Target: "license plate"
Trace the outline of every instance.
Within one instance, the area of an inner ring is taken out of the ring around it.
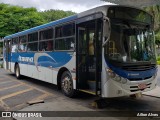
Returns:
[[[143,89],[147,88],[147,85],[143,83],[141,84],[139,84],[138,87],[139,89]]]

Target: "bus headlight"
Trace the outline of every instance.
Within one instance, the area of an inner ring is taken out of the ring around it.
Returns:
[[[108,73],[109,77],[111,78],[115,78],[116,75],[113,71],[112,73]]]
[[[115,78],[116,81],[119,82],[121,81],[121,77],[117,75]]]
[[[116,76],[116,77],[112,79],[115,81],[120,83],[125,84],[127,83],[127,79],[121,77],[117,75]]]
[[[122,85],[123,84],[127,83],[127,79],[123,78],[121,80]]]
[[[107,68],[106,71],[109,77],[111,78],[115,78],[116,74],[110,69]]]
[[[123,78],[118,75],[115,74],[117,73],[114,73],[111,69],[108,68],[107,67],[106,72],[109,77],[110,78],[115,81],[123,84],[127,83],[127,79]]]

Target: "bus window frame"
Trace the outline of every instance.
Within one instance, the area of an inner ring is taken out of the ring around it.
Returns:
[[[39,31],[36,30],[36,31],[31,32],[26,34],[27,36],[27,48],[26,52],[38,52],[39,50],[38,51],[39,47]],[[37,50],[35,51],[28,51],[28,44],[31,43],[36,43],[37,42],[38,43]],[[29,35],[32,34],[36,33],[37,32],[38,33],[38,37],[37,41],[35,41],[29,42]]]
[[[20,37],[25,36],[26,36],[26,42],[25,43],[29,42],[28,41],[28,34],[25,34],[17,37],[19,37],[19,44],[21,42],[20,39]],[[23,44],[23,43],[22,42],[22,44]]]
[[[54,47],[54,51],[57,52],[66,52],[64,51],[71,52],[75,52],[76,50],[76,20],[73,20],[71,21],[59,24],[55,26],[54,27],[55,30],[53,31],[55,32],[54,37],[54,45],[55,45],[56,40],[60,39],[69,38],[74,38],[74,49],[72,50],[57,50],[56,51],[55,46]],[[74,35],[71,36],[59,37],[56,38],[56,28],[58,27],[67,25],[68,24],[74,24]]]
[[[51,26],[47,27],[43,29],[40,29],[38,32],[38,52],[53,52],[54,51],[54,47],[55,35],[55,27]],[[40,32],[47,30],[49,29],[52,29],[53,31],[52,35],[53,33],[53,38],[51,39],[40,40]],[[53,41],[52,44],[53,49],[50,51],[46,50],[48,51],[40,51],[40,42],[51,41],[52,40]]]
[[[26,44],[27,47],[28,45],[28,34],[26,34],[18,36],[19,38],[18,51],[19,52],[27,52],[27,48],[26,51],[19,51],[20,47],[20,45]],[[20,43],[20,37],[23,37],[21,36],[26,36],[26,42],[24,43]]]
[[[11,38],[11,45],[14,45],[19,44],[19,36],[18,36]],[[15,44],[13,44],[13,39],[16,39],[14,38],[18,38],[18,42]],[[8,40],[7,39],[7,41],[8,41]]]
[[[13,37],[7,40],[8,42],[10,39],[11,43],[10,44],[11,48],[9,49],[11,49],[11,53],[17,53],[20,51],[18,51],[19,47],[19,36],[14,36],[16,37]],[[13,43],[13,39],[16,39],[14,38],[18,38],[18,43],[14,44]],[[13,46],[16,46],[17,51],[15,51],[13,52],[12,49]]]

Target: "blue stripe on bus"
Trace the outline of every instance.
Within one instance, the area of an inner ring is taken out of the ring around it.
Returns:
[[[23,52],[25,53],[12,53],[12,55],[11,62],[15,62],[13,63],[17,62],[23,64],[27,64],[40,66],[47,67],[52,66],[53,68],[60,67],[64,65],[70,61],[72,57],[70,53],[66,52],[53,52],[39,53],[37,54],[42,54],[41,57],[40,55],[37,59],[37,61],[34,61],[35,60],[34,58],[36,53],[28,52],[30,53]],[[45,55],[44,56],[43,54],[47,54]],[[36,63],[37,62],[37,65]]]
[[[151,70],[141,71],[127,71],[117,67],[115,67],[106,61],[107,64],[109,68],[113,70],[115,73],[124,78],[131,79],[137,79],[142,78],[142,79],[153,76],[156,74],[157,70],[157,68],[149,69]]]

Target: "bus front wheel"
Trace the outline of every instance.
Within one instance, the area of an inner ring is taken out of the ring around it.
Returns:
[[[64,71],[61,77],[61,88],[63,93],[68,97],[74,97],[76,93],[76,92],[73,88],[73,82],[72,77],[69,71],[65,71],[65,73]]]
[[[20,74],[20,69],[18,64],[16,64],[15,70],[15,74],[17,79],[20,79],[21,75]]]

